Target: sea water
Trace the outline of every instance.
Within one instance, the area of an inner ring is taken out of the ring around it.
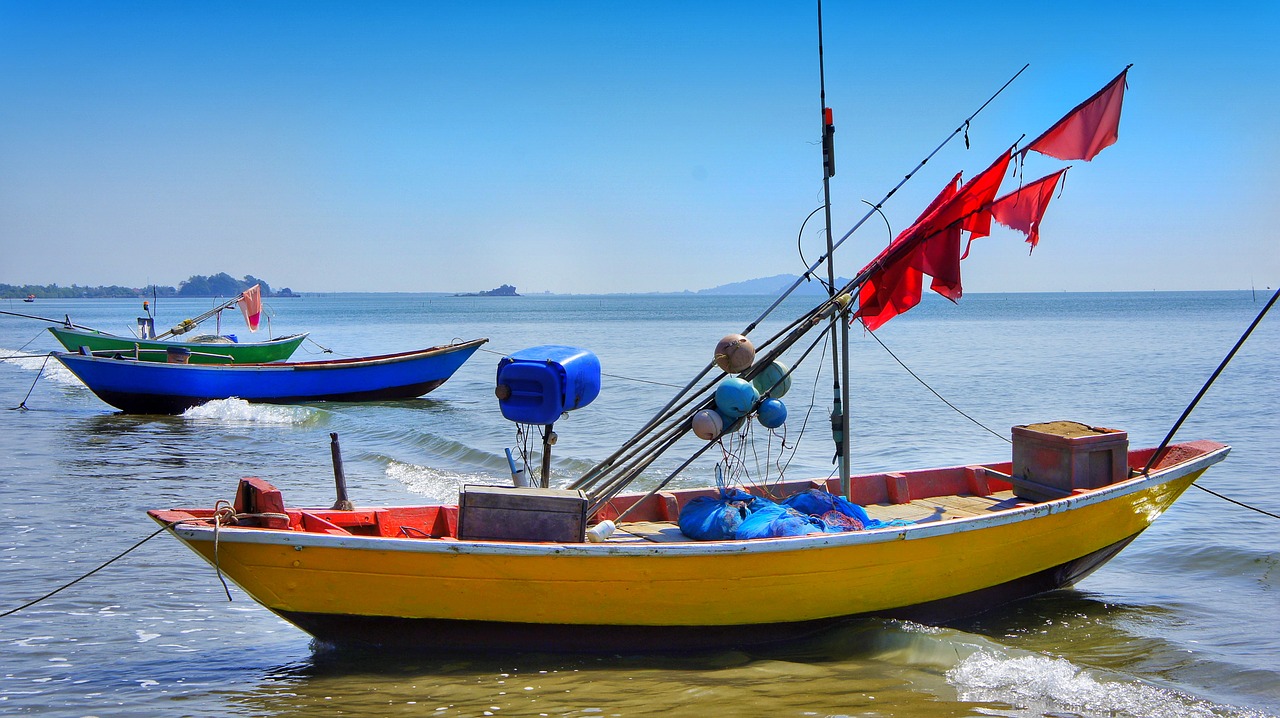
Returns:
[[[46,353],[59,347],[38,321],[0,317],[0,431],[0,613],[33,601],[125,554],[96,573],[0,621],[0,714],[57,716],[313,715],[405,716],[1275,716],[1280,710],[1280,520],[1193,488],[1120,556],[1078,585],[941,628],[878,619],[853,621],[816,639],[768,650],[679,655],[534,655],[442,656],[333,650],[263,609],[178,542],[155,531],[144,510],[229,501],[240,476],[257,475],[278,485],[291,505],[330,505],[335,497],[328,434],[339,433],[350,496],[359,505],[453,501],[464,483],[509,483],[505,448],[526,449],[536,471],[541,442],[502,420],[493,391],[497,361],[507,353],[542,344],[578,345],[599,355],[605,377],[599,400],[557,421],[551,483],[562,485],[612,452],[706,364],[721,336],[741,331],[769,305],[769,297],[647,296],[545,296],[498,298],[373,294],[268,300],[272,335],[311,331],[295,360],[370,355],[487,336],[491,341],[440,388],[417,401],[273,406],[219,400],[176,417],[122,415],[101,402]],[[873,335],[851,331],[852,463],[855,473],[1008,459],[1010,426],[1063,419],[1127,430],[1134,446],[1156,446],[1269,297],[1246,292],[973,295],[956,305],[931,299]],[[1280,315],[1264,321],[1178,433],[1178,440],[1213,439],[1234,447],[1198,484],[1239,503],[1279,513]],[[676,486],[710,485],[718,462],[731,480],[756,483],[833,475],[829,422],[832,368],[816,351],[796,368],[783,434],[752,428],[753,445],[707,458],[671,481]],[[124,333],[140,313],[140,300],[48,300],[3,307]],[[158,326],[168,326],[211,307],[212,300],[160,300]],[[806,306],[790,300],[751,335],[771,337]],[[665,479],[684,454],[661,458],[636,488]],[[251,339],[237,315],[227,312],[220,330]]]

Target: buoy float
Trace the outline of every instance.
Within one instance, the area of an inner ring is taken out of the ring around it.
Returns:
[[[774,398],[781,398],[788,392],[791,386],[791,377],[788,373],[789,369],[786,365],[775,360],[767,366],[763,371],[752,380],[753,385],[759,394],[763,396],[767,393]]]
[[[715,400],[716,408],[726,421],[730,422],[739,418],[750,412],[759,395],[751,383],[737,377],[729,377],[722,381],[716,389],[715,394]]]
[[[724,420],[717,411],[710,409],[704,409],[695,413],[692,418],[692,428],[695,435],[704,440],[710,441],[721,435],[724,427]]]
[[[733,374],[743,371],[751,366],[755,358],[755,348],[748,338],[740,334],[732,334],[726,336],[719,341],[715,350],[714,361],[721,370]]]
[[[787,415],[787,410],[784,404],[779,400],[774,398],[770,398],[762,401],[757,412],[757,417],[761,425],[771,429],[781,426],[785,422]]]

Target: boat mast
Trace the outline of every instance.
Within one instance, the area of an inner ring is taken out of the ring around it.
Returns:
[[[839,465],[841,494],[848,498],[850,493],[849,478],[849,438],[847,409],[849,402],[848,324],[846,311],[833,312],[831,316],[831,332],[833,383],[833,406],[830,418],[836,453],[834,459]],[[833,258],[834,246],[831,215],[830,180],[835,171],[833,114],[825,100],[825,69],[823,45],[822,7],[821,0],[817,0],[817,19],[820,80],[820,105],[822,121],[823,179],[828,294],[833,300],[837,289]]]

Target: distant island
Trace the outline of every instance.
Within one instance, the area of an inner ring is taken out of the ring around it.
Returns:
[[[454,294],[455,297],[494,297],[498,296],[515,297],[521,296],[516,291],[514,286],[504,284],[499,287],[494,289],[475,293],[462,293]]]
[[[194,275],[180,283],[178,287],[156,285],[142,288],[125,287],[116,285],[90,287],[73,284],[68,287],[61,287],[57,284],[43,285],[19,285],[0,284],[0,298],[25,298],[31,295],[38,299],[51,298],[94,298],[181,297],[233,297],[256,284],[260,286],[262,297],[290,298],[300,296],[287,287],[273,292],[268,282],[246,274],[242,279],[236,279],[225,273],[210,276]]]
[[[790,287],[799,279],[799,275],[789,274],[779,274],[774,276],[737,282],[706,289],[698,290],[694,293],[701,295],[779,295],[786,289]],[[794,293],[801,296],[812,295],[827,295],[827,290],[824,284],[826,278],[824,273],[820,279],[812,278],[799,286]],[[837,276],[836,283],[841,288],[851,280]]]

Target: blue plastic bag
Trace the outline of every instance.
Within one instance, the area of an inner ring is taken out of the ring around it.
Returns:
[[[774,505],[769,502],[737,489],[729,488],[722,488],[719,497],[702,496],[694,498],[681,509],[677,524],[686,536],[698,540],[725,540],[735,538],[739,527],[755,510]]]

